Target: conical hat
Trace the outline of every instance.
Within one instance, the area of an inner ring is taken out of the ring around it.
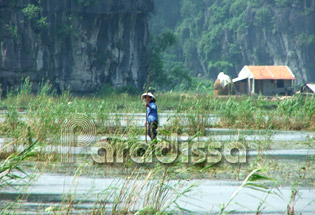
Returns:
[[[154,99],[155,101],[155,98],[153,94],[149,92],[150,93],[146,93],[142,94],[141,99],[145,101],[145,96],[148,96]]]

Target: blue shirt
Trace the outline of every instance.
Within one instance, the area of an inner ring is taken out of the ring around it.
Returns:
[[[147,107],[147,119],[148,123],[150,123],[154,121],[158,122],[158,118],[157,105],[155,103],[151,101],[148,105],[151,106],[149,107],[151,108]]]

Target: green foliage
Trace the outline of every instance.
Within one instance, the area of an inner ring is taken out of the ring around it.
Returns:
[[[8,6],[12,8],[13,8],[17,6],[17,1],[19,0],[10,0]]]
[[[214,83],[208,79],[201,77],[192,77],[192,85],[190,90],[193,92],[202,93],[208,93],[213,91]]]
[[[292,98],[286,99],[282,101],[279,100],[276,104],[276,108],[271,110],[269,104],[260,97],[259,96],[257,100],[252,97],[245,99],[238,100],[231,98],[225,103],[221,103],[220,111],[223,120],[222,123],[225,126],[230,126],[250,128],[254,128],[291,129],[298,130],[308,128],[313,130],[314,124],[312,121],[313,117],[315,117],[315,104],[313,98],[305,98],[302,96],[293,96]],[[268,118],[266,118],[266,113],[268,113]]]
[[[98,93],[101,95],[111,95],[115,93],[115,89],[112,87],[113,86],[107,83],[105,83],[105,85],[104,83]]]
[[[234,128],[277,129],[285,129],[300,130],[302,129],[315,130],[315,102],[314,97],[295,96],[284,100],[277,99],[274,101],[269,101],[261,97],[241,97],[217,98],[212,95],[213,83],[202,77],[192,77],[187,75],[188,71],[182,71],[178,67],[173,74],[174,79],[182,81],[183,85],[178,84],[174,86],[174,91],[156,94],[158,108],[160,112],[170,111],[184,113],[192,116],[189,120],[188,133],[193,134],[198,131],[202,132],[207,127],[212,126],[205,121],[202,115],[215,114],[219,116],[220,120],[216,126]],[[5,121],[0,127],[0,134],[3,136],[14,137],[14,138],[25,137],[29,125],[35,138],[44,140],[48,137],[56,137],[65,118],[71,114],[78,113],[86,113],[93,119],[97,117],[96,124],[102,132],[107,132],[108,128],[113,132],[121,133],[128,132],[128,128],[122,128],[119,124],[119,115],[118,120],[117,127],[113,128],[113,125],[106,125],[104,130],[104,124],[108,119],[110,113],[143,112],[144,108],[143,103],[140,98],[141,92],[133,95],[128,91],[132,88],[113,89],[108,84],[103,87],[102,94],[92,97],[71,97],[69,91],[64,91],[62,95],[57,96],[52,92],[50,83],[42,84],[37,96],[31,93],[32,84],[27,81],[25,81],[20,90],[8,93],[6,98],[0,101],[0,109],[7,110]],[[181,132],[183,128],[180,121],[174,120],[174,124],[167,128],[171,131]],[[28,121],[17,120],[24,116]],[[23,115],[18,111],[24,111],[26,115]],[[179,74],[180,77],[174,77]]]
[[[149,206],[147,207],[146,207],[138,211],[135,215],[172,215],[172,213],[161,212]]]
[[[64,23],[56,27],[55,34],[55,36],[58,40],[63,41],[73,33],[73,26],[70,24],[68,24]]]
[[[175,68],[171,70],[168,78],[170,81],[171,86],[176,86],[172,89],[178,90],[185,91],[189,90],[192,84],[192,78],[188,71],[183,70],[178,67],[175,67]]]
[[[25,17],[30,21],[31,25],[35,31],[36,32],[38,33],[39,32],[46,29],[48,27],[47,18],[42,16],[42,10],[43,10],[40,6],[33,4],[27,4],[27,5],[22,11]]]
[[[247,6],[247,1],[245,0],[238,0],[234,1],[230,7],[229,12],[229,13],[235,17],[239,16],[241,14],[246,10]]]
[[[165,71],[164,66],[162,59],[162,54],[168,47],[173,45],[176,41],[175,35],[168,31],[162,33],[162,34],[155,38],[152,38],[149,45],[149,57],[150,61],[149,68],[151,75],[150,85],[154,88],[158,88],[162,89],[167,87],[169,85],[169,81],[167,72]]]
[[[222,49],[223,42],[222,40],[225,36],[225,28],[235,31],[234,35],[246,28],[246,23],[244,17],[245,11],[243,11],[247,6],[247,1],[242,0],[236,1],[215,1],[209,5],[202,1],[183,0],[176,7],[180,7],[181,19],[178,19],[178,23],[174,30],[176,35],[178,36],[178,43],[173,47],[167,50],[165,55],[163,55],[165,60],[168,61],[168,57],[172,56],[173,64],[169,63],[167,68],[170,70],[176,66],[180,62],[184,62],[183,68],[190,67],[200,60],[206,65],[212,65],[208,67],[210,74],[216,74],[220,66],[220,62],[227,62],[226,66],[224,70],[232,65],[234,61],[238,61],[240,52],[240,50],[236,42],[233,41],[234,36],[225,43],[228,51]],[[176,53],[175,55],[170,55],[169,52]],[[231,18],[231,14],[236,17]],[[239,10],[241,14],[237,14]],[[175,60],[173,56],[177,56]],[[216,63],[216,67],[212,66]]]
[[[213,63],[210,61],[208,65],[208,69],[211,71],[216,71],[216,73],[224,72],[225,74],[229,74],[231,70],[233,67],[234,66],[230,63],[226,61],[218,61],[214,63]]]
[[[303,33],[298,36],[298,41],[300,45],[300,46],[304,47],[313,46],[311,47],[315,46],[315,34],[307,34]]]
[[[290,0],[275,0],[275,2],[276,6],[281,8],[284,7],[288,7],[290,4]]]
[[[0,187],[4,187],[12,185],[16,180],[26,178],[24,177],[29,175],[20,167],[20,164],[28,158],[34,156],[33,152],[35,147],[38,142],[37,141],[33,142],[31,141],[31,137],[30,135],[28,146],[22,151],[18,153],[13,153],[8,156],[7,159],[2,162],[1,161],[0,170]],[[17,173],[22,173],[22,175]]]
[[[178,7],[178,1],[160,0],[158,0],[158,4],[155,3],[154,8],[153,14],[150,14],[150,25],[152,35],[158,35],[165,31],[165,30],[169,30],[175,28],[177,21],[180,16],[180,7]],[[167,17],[167,19],[164,18]]]
[[[204,57],[206,59],[217,59],[221,56],[219,55],[218,54],[222,52],[221,45],[221,39],[224,35],[223,36],[224,32],[222,30],[223,25],[217,24],[207,32],[204,33],[198,45],[198,53]]]
[[[204,6],[204,3],[201,1],[190,0],[180,1],[181,6],[180,9],[180,13],[182,17],[193,17],[201,11],[203,6]]]
[[[240,57],[240,49],[236,40],[237,34],[245,30],[248,26],[248,22],[245,18],[245,11],[248,6],[248,2],[244,0],[239,0],[237,1],[214,1],[208,9],[207,13],[212,14],[206,22],[206,26],[210,26],[208,28],[201,32],[201,39],[198,43],[198,53],[207,68],[212,77],[215,78],[219,72],[224,72],[228,74],[232,74],[234,70],[233,65],[237,64]],[[223,41],[224,39],[228,41]]]
[[[222,0],[224,1],[217,1],[208,8],[209,12],[213,13],[210,18],[209,23],[218,24],[226,21],[227,18],[229,18],[230,14],[229,15],[230,9],[230,8],[232,1]]]
[[[151,51],[155,53],[153,54],[159,54],[164,51],[169,47],[175,44],[176,43],[176,39],[175,35],[171,32],[169,31],[165,31],[167,32],[164,32],[160,35],[150,44],[151,46]]]
[[[154,89],[163,90],[193,91],[195,90],[198,85],[198,90],[204,89],[209,87],[210,80],[208,83],[209,84],[199,83],[199,79],[193,77],[189,72],[190,71],[185,70],[181,64],[174,65],[172,68],[165,69],[164,62],[163,54],[169,47],[173,46],[176,42],[176,38],[174,34],[168,31],[166,31],[157,37],[152,39],[149,46],[150,62],[149,69],[151,73],[150,83],[150,87]]]
[[[150,24],[153,27],[152,32],[162,32],[166,29],[173,31],[177,38],[177,43],[173,46],[167,49],[163,54],[163,60],[168,62],[165,66],[169,71],[179,64],[192,75],[196,75],[201,73],[210,78],[215,79],[220,71],[226,71],[230,76],[235,76],[247,59],[244,59],[244,48],[251,50],[255,63],[264,64],[270,64],[271,55],[268,49],[264,51],[257,45],[258,52],[243,43],[261,42],[256,40],[255,33],[264,30],[267,37],[275,32],[275,8],[294,8],[304,16],[311,10],[311,6],[308,1],[290,0],[223,0],[201,1],[189,0],[173,1],[170,4],[156,0],[157,13],[158,19],[153,18]],[[171,25],[168,21],[168,14],[164,11],[176,11],[177,16],[177,20],[171,19]],[[304,38],[301,37],[300,44],[313,44],[313,37]],[[296,35],[289,33],[290,41],[294,40]],[[226,62],[225,66],[222,67],[221,62]],[[165,23],[164,27],[161,23]]]
[[[19,90],[20,91],[20,95],[23,96],[27,96],[31,95],[32,89],[32,83],[30,82],[30,78],[28,77],[26,78],[25,79],[23,83],[22,81],[22,83]]]
[[[41,17],[36,21],[35,25],[36,29],[44,29],[48,27],[47,18],[48,17]]]
[[[7,24],[6,27],[7,31],[11,34],[10,35],[16,39],[18,39],[19,36],[18,31],[18,26],[16,25],[11,25]]]
[[[273,15],[270,9],[271,8],[265,7],[261,7],[263,8],[259,8],[256,12],[255,18],[255,22],[254,24],[255,26],[267,29],[273,29],[274,22],[273,17]]]
[[[33,4],[27,4],[27,5],[22,11],[24,15],[25,16],[30,20],[36,20],[42,11],[42,8]]]

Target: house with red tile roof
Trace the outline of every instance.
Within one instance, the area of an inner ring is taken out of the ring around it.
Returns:
[[[268,96],[277,95],[292,95],[294,92],[295,82],[296,78],[290,69],[286,66],[244,66],[240,72],[237,78],[233,79],[234,86],[237,94],[260,94]]]

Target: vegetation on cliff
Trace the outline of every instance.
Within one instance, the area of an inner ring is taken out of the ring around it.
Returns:
[[[315,8],[315,1],[307,0],[270,0],[266,1],[252,0],[226,0],[202,1],[188,0],[176,1],[158,0],[155,3],[155,11],[150,21],[151,33],[157,35],[166,30],[173,31],[177,39],[176,45],[168,50],[163,56],[167,68],[171,70],[174,66],[182,65],[180,67],[190,70],[190,74],[196,75],[200,73],[205,76],[214,79],[219,72],[224,72],[230,75],[235,76],[245,64],[262,64],[269,65],[281,63],[290,66],[297,75],[299,81],[315,80],[312,72],[315,68],[314,60],[315,55],[311,53],[315,46],[314,14]]]

